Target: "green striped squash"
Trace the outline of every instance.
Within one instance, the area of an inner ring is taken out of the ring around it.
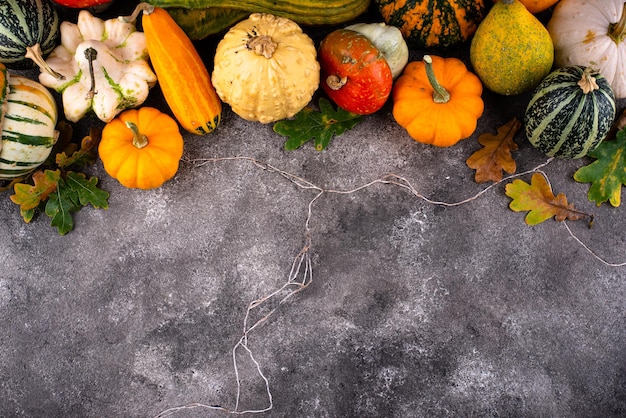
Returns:
[[[550,157],[568,158],[573,159],[582,157],[597,147],[607,136],[616,115],[616,106],[614,94],[609,83],[602,75],[595,73],[591,68],[580,66],[571,66],[554,70],[536,87],[526,109],[524,119],[526,136],[532,145]],[[592,80],[597,85],[593,87]],[[584,89],[589,86],[589,91]]]
[[[248,12],[248,15],[252,13],[267,13],[287,18],[303,25],[328,25],[344,23],[357,17],[367,11],[371,0],[245,0],[146,0],[147,3],[166,9],[174,8],[195,9],[188,17],[188,21],[193,18],[198,9],[213,8],[231,9]],[[210,11],[206,13],[199,12],[199,19],[207,20],[216,11]],[[235,16],[232,11],[222,11],[218,13],[231,18]],[[217,23],[207,22],[211,27]],[[204,24],[200,20],[197,24]]]
[[[19,75],[11,75],[8,79],[8,94],[6,100],[6,110],[3,114],[3,120],[1,134],[0,163],[0,179],[11,179],[29,173],[42,164],[48,157],[57,138],[55,128],[57,120],[57,108],[55,100],[49,91],[40,83]]]
[[[402,33],[408,45],[413,48],[448,48],[460,45],[469,39],[475,32],[479,24],[486,15],[487,10],[483,0],[406,0],[402,1],[390,0],[374,0],[386,24],[398,27]]]
[[[9,75],[7,69],[4,65],[0,63],[0,127],[3,125],[4,117],[8,103],[7,102],[7,98],[9,90],[8,79]],[[0,141],[0,151],[2,147],[2,143]]]
[[[33,67],[33,61],[25,57],[28,48],[39,44],[43,57],[51,52],[57,44],[60,23],[58,13],[50,0],[0,0],[0,62],[13,69],[24,69]]]

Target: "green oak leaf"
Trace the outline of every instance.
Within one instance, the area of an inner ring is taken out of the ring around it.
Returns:
[[[108,209],[108,203],[109,193],[97,187],[98,179],[94,177],[87,178],[85,174],[68,170],[69,167],[81,167],[91,165],[96,161],[98,145],[101,139],[102,128],[92,127],[88,135],[83,137],[80,143],[73,140],[73,130],[72,125],[62,121],[57,124],[58,138],[49,158],[42,164],[42,168],[22,178],[15,179],[6,187],[0,188],[0,192],[13,188],[15,193],[8,198],[20,207],[20,213],[24,221],[28,223],[33,219],[37,211],[42,211],[52,219],[52,226],[57,228],[60,235],[64,235],[73,229],[74,225],[71,213],[78,211],[89,204],[98,209]],[[50,167],[55,169],[44,169]]]
[[[81,173],[72,172],[68,172],[65,183],[76,195],[81,206],[86,206],[90,204],[95,208],[107,209],[109,193],[96,187],[98,180],[95,176],[87,179],[85,175]]]
[[[294,118],[279,121],[274,124],[273,130],[279,134],[288,138],[285,144],[285,149],[290,150],[295,150],[310,140],[314,139],[315,148],[319,151],[325,150],[333,136],[338,136],[342,134],[347,130],[351,129],[363,120],[363,116],[347,111],[339,107],[335,110],[327,98],[319,98],[319,111],[315,111],[311,106],[307,106],[296,114]]]
[[[575,172],[573,177],[576,181],[591,183],[588,193],[588,199],[595,202],[599,206],[604,202],[609,202],[613,207],[618,207],[621,202],[621,191],[622,185],[626,185],[626,129],[622,129],[616,134],[616,139],[602,142],[595,150],[591,151],[587,156],[597,159],[590,164],[579,169]]]
[[[59,234],[63,235],[72,230],[74,225],[71,213],[77,211],[81,208],[78,203],[78,198],[75,192],[69,187],[67,185],[63,179],[60,179],[58,183],[57,190],[48,197],[45,207],[45,213],[52,219],[51,226],[56,227]]]
[[[33,218],[35,214],[35,209],[27,209],[29,210],[20,209],[20,214],[23,219],[25,223],[30,223],[30,222]]]

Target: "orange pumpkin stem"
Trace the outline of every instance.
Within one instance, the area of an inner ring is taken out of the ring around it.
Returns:
[[[623,6],[621,17],[618,22],[609,24],[609,28],[608,35],[618,45],[626,36],[626,1]]]
[[[136,124],[130,121],[124,122],[128,128],[133,132],[133,136],[132,143],[136,148],[141,149],[148,145],[148,137],[140,132]]]
[[[432,58],[428,55],[424,55],[423,60],[425,64],[425,68],[428,80],[430,84],[433,89],[433,99],[435,103],[447,103],[450,99],[450,94],[437,80],[432,67]]]

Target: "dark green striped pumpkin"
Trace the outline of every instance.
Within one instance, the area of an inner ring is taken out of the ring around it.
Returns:
[[[50,0],[0,0],[0,62],[13,69],[24,69],[33,67],[33,61],[25,57],[28,48],[39,44],[44,57],[52,51],[57,44],[59,33],[59,16],[54,6]]]
[[[484,0],[374,0],[386,24],[398,27],[402,33],[408,45],[413,48],[447,48],[457,46],[468,40],[475,32],[479,23],[483,20],[487,12]]]
[[[591,68],[580,66],[571,66],[554,70],[536,87],[526,109],[524,119],[526,136],[532,145],[549,156],[574,159],[583,157],[598,146],[606,137],[616,116],[616,106],[614,94],[609,83],[602,75],[595,73]],[[585,93],[584,87],[592,86],[591,80],[598,86]]]
[[[11,179],[29,173],[42,164],[49,156],[57,137],[55,129],[57,118],[57,108],[55,100],[49,91],[40,83],[19,75],[11,75],[4,79],[8,87],[8,93],[6,97],[6,106],[3,110],[0,150],[0,179]]]

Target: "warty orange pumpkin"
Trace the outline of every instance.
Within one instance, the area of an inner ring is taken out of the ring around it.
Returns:
[[[427,48],[431,47],[446,48],[456,46],[468,40],[476,30],[478,25],[486,15],[487,11],[484,0],[374,0],[386,24],[398,27],[403,34],[409,46],[413,48]]]

